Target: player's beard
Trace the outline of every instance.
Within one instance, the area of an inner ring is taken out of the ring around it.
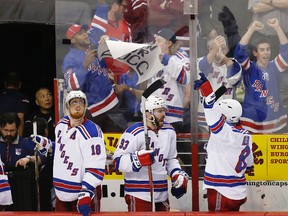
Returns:
[[[159,118],[161,119],[155,118],[155,124],[157,128],[161,128],[162,127],[164,122],[164,118]]]
[[[82,111],[73,111],[75,112],[71,112],[69,113],[71,118],[76,119],[78,119],[83,118],[85,113]]]

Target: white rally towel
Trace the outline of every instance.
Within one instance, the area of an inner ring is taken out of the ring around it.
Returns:
[[[140,44],[128,42],[117,41],[111,40],[107,40],[106,43],[99,44],[98,51],[98,57],[100,61],[104,58],[112,58],[122,62],[126,64],[135,70],[138,76],[138,80],[137,84],[141,83],[147,80],[153,76],[159,71],[163,69],[164,65],[162,65],[159,58],[161,51],[157,45],[153,44]]]

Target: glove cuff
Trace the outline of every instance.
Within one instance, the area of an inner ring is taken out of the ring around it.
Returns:
[[[201,91],[202,96],[206,97],[212,93],[213,91],[212,87],[209,81],[207,81],[203,83],[200,88],[200,93]]]
[[[139,170],[140,170],[142,166],[140,162],[138,157],[137,152],[132,152],[134,153],[130,153],[130,159],[132,163],[132,168],[134,172],[139,172]]]
[[[215,94],[213,91],[212,93],[205,97],[204,100],[207,105],[209,105],[213,104],[216,98]]]
[[[92,199],[93,199],[95,195],[94,192],[88,189],[85,188],[83,189],[79,192],[78,198],[79,200],[79,197],[88,196]]]

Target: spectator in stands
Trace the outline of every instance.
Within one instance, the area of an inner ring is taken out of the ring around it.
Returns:
[[[279,24],[278,19],[273,18],[268,20],[267,24],[275,30],[278,36],[280,44],[280,53],[272,61],[270,60],[271,54],[271,50],[269,42],[261,40],[256,43],[252,50],[253,54],[256,58],[256,62],[250,60],[247,51],[247,46],[253,33],[256,31],[260,30],[265,26],[261,22],[255,21],[251,24],[246,33],[244,34],[236,48],[235,53],[235,59],[241,64],[243,71],[243,80],[245,87],[245,96],[243,104],[243,115],[241,119],[241,122],[245,128],[254,133],[276,133],[287,132],[286,126],[287,124],[287,115],[282,105],[279,88],[279,77],[280,73],[286,70],[288,65],[288,40]]]
[[[176,35],[169,29],[161,29],[155,36],[155,43],[160,47],[161,51],[160,59],[162,64],[164,65],[164,68],[148,81],[148,86],[152,83],[158,79],[162,78],[166,83],[163,88],[159,89],[154,94],[161,97],[165,100],[168,109],[166,113],[165,121],[169,123],[174,127],[177,133],[181,128],[183,123],[184,109],[184,97],[185,87],[190,81],[190,67],[189,58],[186,52],[180,49],[180,44],[176,39]]]
[[[97,45],[101,38],[103,36],[126,42],[132,42],[131,31],[128,24],[126,20],[123,19],[124,13],[127,7],[127,0],[106,0],[106,4],[101,5],[101,4],[97,5],[95,13],[91,23],[91,28],[88,33],[91,43]],[[106,58],[105,60],[108,68],[115,74],[115,81],[118,82],[120,75],[128,71],[129,67],[125,64],[111,58]]]
[[[207,78],[210,82],[213,89],[215,91],[223,85],[227,88],[226,93],[219,99],[230,99],[234,98],[235,94],[235,87],[240,83],[242,74],[242,70],[241,66],[238,62],[233,59],[226,56],[228,49],[226,43],[225,37],[221,36],[217,36],[213,39],[210,39],[207,44],[208,46],[208,51],[209,51],[207,55],[198,59],[197,62],[198,69],[198,73],[203,72]],[[198,112],[198,123],[201,128],[208,130],[208,127],[206,123],[202,104],[199,103]]]
[[[288,1],[284,0],[249,0],[248,5],[248,10],[252,10],[253,14],[252,20],[261,22],[264,25],[262,29],[257,30],[253,35],[251,39],[251,42],[255,40],[257,41],[257,38],[262,37],[266,37],[266,40],[270,40],[271,52],[271,57],[274,58],[278,53],[278,39],[277,34],[274,29],[267,24],[267,21],[272,18],[277,18],[280,26],[283,30],[287,37],[288,35]]]
[[[4,85],[5,89],[1,90],[0,95],[1,106],[0,107],[0,114],[2,114],[8,112],[13,112],[17,113],[17,114],[20,119],[20,124],[18,128],[18,132],[21,137],[23,135],[25,118],[27,115],[29,111],[29,103],[30,105],[29,99],[24,93],[20,92],[21,85],[22,83],[19,75],[17,72],[13,71],[13,72],[8,73],[6,77],[5,76]]]
[[[34,119],[39,118],[43,118],[47,121],[48,125],[48,134],[47,136],[50,140],[55,141],[55,136],[54,132],[55,126],[55,120],[53,106],[53,97],[51,92],[48,88],[44,87],[41,87],[36,91],[35,96],[35,102],[38,107],[38,109],[34,112],[28,116],[27,120],[25,121],[24,132],[24,137],[29,137],[32,133],[33,135],[33,130],[32,123]]]
[[[124,18],[130,25],[132,40],[133,42],[138,43],[144,43],[148,42],[148,38],[149,30],[148,32],[149,25],[148,27],[149,8],[147,2],[147,0],[127,0],[127,6],[125,11],[124,12]]]
[[[253,15],[252,20],[258,21],[264,24],[263,28],[258,31],[254,32],[253,36],[251,38],[250,42],[255,43],[260,37],[265,38],[269,41],[271,52],[271,58],[275,58],[278,54],[279,50],[279,42],[277,34],[274,29],[267,24],[267,20],[273,18],[277,18],[280,26],[284,32],[287,37],[288,35],[288,0],[249,0],[248,9],[252,11]],[[281,73],[281,81],[279,86],[280,90],[282,101],[287,113],[288,111],[288,94],[287,87],[288,77],[288,73],[284,72],[286,73]]]
[[[35,143],[18,135],[18,128],[20,124],[20,119],[16,113],[3,113],[0,119],[0,128],[1,133],[0,142],[0,151],[1,159],[5,166],[5,169],[8,174],[8,178],[11,189],[12,194],[13,204],[5,209],[8,211],[36,211],[36,199],[34,167],[35,159],[34,155],[34,151]],[[46,156],[45,153],[37,151],[37,153],[39,160],[36,161],[40,164],[45,161]]]
[[[189,26],[188,20],[189,20],[187,15],[184,15],[183,9],[184,7],[184,1],[174,0],[168,0],[170,1],[162,0],[148,0],[149,4],[149,28],[151,36],[153,37],[160,29],[165,28],[169,29],[175,33],[175,35],[179,36],[188,35],[189,30],[188,26]]]
[[[252,18],[252,13],[247,10],[248,0],[236,0],[232,1],[228,0],[203,0],[199,2],[199,22],[200,38],[206,39],[207,41],[214,38],[218,35],[226,36],[227,45],[229,50],[226,55],[229,57],[233,57],[235,48],[241,37],[245,32]],[[245,17],[245,19],[242,18]]]
[[[95,47],[92,48],[87,32],[88,28],[87,24],[82,26],[75,24],[70,27],[67,31],[66,38],[71,40],[71,46],[70,50],[65,57],[62,66],[62,70],[64,74],[64,78],[67,85],[68,90],[82,90],[87,95],[88,105],[88,111],[87,116],[100,126],[103,131],[118,131],[123,129],[120,128],[112,122],[108,115],[110,111],[118,105],[118,99],[115,91],[122,92],[123,90],[122,85],[112,86],[115,82],[114,75],[110,70],[106,68],[105,63],[99,61]]]

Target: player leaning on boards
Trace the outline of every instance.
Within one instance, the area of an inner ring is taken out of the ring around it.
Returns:
[[[104,175],[106,157],[106,153],[104,141],[104,136],[99,126],[84,117],[87,106],[87,100],[86,96],[83,92],[78,90],[69,92],[66,98],[66,106],[68,110],[68,116],[63,117],[58,123],[55,129],[55,135],[56,137],[54,151],[53,182],[56,194],[56,202],[55,211],[77,211],[84,216],[90,215],[91,211],[100,211],[100,206],[101,190],[100,185],[103,179]],[[39,136],[38,135],[40,144],[43,137]]]
[[[206,120],[211,132],[209,140],[206,148],[207,154],[207,158],[204,176],[204,180],[203,189],[207,189],[208,203],[208,207],[209,211],[239,211],[241,205],[247,201],[247,190],[245,174],[246,170],[252,168],[253,163],[252,140],[250,133],[241,127],[239,120],[242,114],[242,108],[240,103],[233,99],[224,99],[218,102],[209,81],[207,79],[203,73],[200,73],[200,79],[194,82],[194,89],[199,90],[204,98],[203,105]]]
[[[172,187],[171,191],[172,195],[178,198],[182,197],[186,192],[187,188],[188,175],[182,170],[177,159],[176,140],[176,135],[175,131],[171,125],[164,122],[165,115],[167,108],[164,100],[158,96],[151,95],[146,101],[145,106],[147,110],[143,110],[144,104],[141,105],[142,112],[146,118],[148,130],[147,130],[150,149],[146,150],[144,123],[139,122],[129,127],[122,135],[119,143],[114,153],[114,160],[115,166],[119,171],[124,172],[125,192],[125,200],[128,206],[128,211],[132,212],[139,211],[153,211],[151,200],[155,203],[155,211],[169,211],[168,188],[167,173],[172,179]],[[152,195],[155,199],[151,199],[150,189],[152,184],[149,185],[148,170],[151,165],[153,182],[152,188],[154,188]]]

